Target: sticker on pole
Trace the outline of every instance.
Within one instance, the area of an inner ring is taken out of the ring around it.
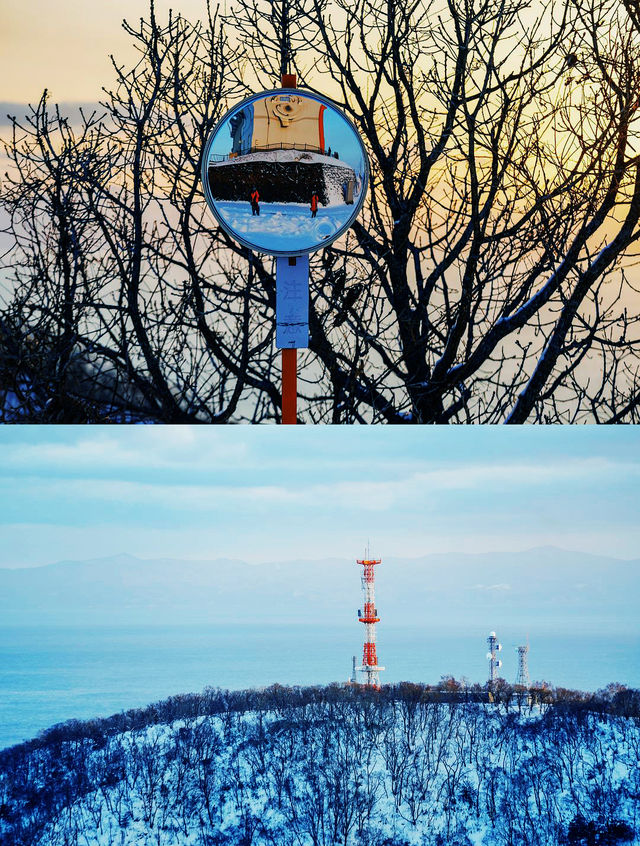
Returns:
[[[307,348],[309,340],[308,318],[309,310],[309,259],[307,255],[298,258],[284,257],[276,257],[276,348]]]
[[[297,89],[279,89],[252,96],[231,109],[213,130],[206,142],[202,166],[202,176],[206,200],[217,221],[235,240],[257,252],[279,256],[303,255],[325,247],[341,235],[352,225],[363,204],[367,188],[369,171],[366,151],[353,124],[326,98]]]

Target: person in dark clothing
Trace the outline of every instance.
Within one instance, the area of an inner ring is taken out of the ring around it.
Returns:
[[[260,196],[256,186],[254,186],[252,190],[250,195],[250,199],[252,211],[252,216],[260,216],[260,208],[259,204]]]
[[[315,190],[312,194],[310,208],[311,206],[311,217],[314,218],[317,216],[317,212],[319,200],[318,194]]]

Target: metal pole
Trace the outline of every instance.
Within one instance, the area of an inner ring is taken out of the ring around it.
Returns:
[[[282,349],[282,424],[292,425],[297,423],[297,349]],[[282,88],[297,88],[296,74],[282,74],[281,81]]]
[[[282,424],[297,424],[297,349],[293,348],[283,348],[282,351]]]

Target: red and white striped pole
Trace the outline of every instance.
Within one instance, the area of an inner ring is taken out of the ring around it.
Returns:
[[[374,567],[380,564],[381,560],[366,559],[357,561],[358,564],[363,566],[362,584],[364,595],[364,606],[363,613],[359,615],[359,619],[366,627],[366,637],[363,652],[363,662],[359,670],[366,675],[366,684],[375,688],[379,688],[379,672],[385,669],[377,664],[376,641],[376,633],[375,626],[380,619],[377,615],[377,610],[375,606],[375,578]]]

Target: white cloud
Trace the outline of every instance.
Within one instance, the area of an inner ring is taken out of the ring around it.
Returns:
[[[615,478],[622,472],[640,474],[640,465],[623,465],[597,458],[593,459],[546,463],[468,464],[409,472],[402,478],[375,480],[366,479],[307,486],[306,491],[317,503],[321,498],[341,505],[363,510],[382,511],[395,505],[406,503],[419,503],[427,509],[436,494],[448,491],[530,488],[534,486],[548,485],[550,489],[564,482],[588,481],[592,483],[604,477]]]
[[[243,480],[251,480],[251,473],[239,473],[232,483],[216,484],[215,467],[211,467],[212,483],[187,483],[188,471],[180,464],[180,482],[174,483],[91,478],[91,462],[107,463],[112,467],[130,468],[140,455],[127,447],[114,454],[109,439],[79,442],[71,451],[65,445],[42,445],[38,452],[40,467],[48,461],[66,474],[72,461],[86,468],[85,477],[80,479],[33,475],[21,477],[20,486],[23,494],[70,499],[85,503],[91,500],[153,504],[176,510],[207,511],[232,504],[254,506],[284,504],[326,511],[348,509],[353,512],[384,512],[396,507],[416,508],[428,513],[436,508],[436,495],[448,491],[518,489],[529,489],[534,486],[548,486],[555,496],[557,486],[564,482],[595,481],[621,472],[617,464],[595,458],[581,461],[541,464],[467,465],[408,473],[405,477],[317,483],[307,476],[289,477],[286,484],[242,484]],[[207,460],[215,465],[223,445],[218,443],[207,455],[200,455],[199,471],[207,470]],[[154,440],[153,449],[165,457],[166,441],[161,437]],[[167,449],[166,461],[173,463],[180,448],[178,444],[170,455]],[[0,484],[8,491],[12,481],[6,480]],[[224,464],[234,457],[225,450]],[[23,462],[31,469],[33,461]],[[381,476],[386,468],[377,468]]]
[[[61,475],[79,471],[88,477],[107,470],[138,468],[159,469],[180,469],[205,465],[232,466],[247,456],[248,450],[246,441],[221,437],[214,428],[207,427],[206,434],[193,427],[181,426],[148,426],[134,431],[126,439],[116,434],[102,434],[80,438],[72,443],[44,440],[38,443],[0,444],[0,465],[7,470],[49,471],[57,468]]]
[[[215,502],[226,492],[234,499],[252,501],[275,499],[289,501],[293,490],[299,502],[331,504],[367,511],[384,511],[398,504],[409,504],[421,500],[426,509],[438,493],[450,491],[497,490],[559,485],[564,482],[594,482],[639,476],[639,463],[624,463],[595,455],[587,458],[489,461],[453,459],[444,462],[427,439],[421,440],[419,449],[406,446],[401,454],[381,449],[382,438],[356,437],[354,430],[345,429],[342,438],[332,437],[330,432],[312,432],[302,428],[286,439],[278,427],[263,430],[181,426],[132,427],[122,431],[103,429],[80,435],[72,443],[53,438],[36,442],[0,443],[0,467],[26,484],[28,475],[61,480],[62,492],[74,490],[63,478],[73,476],[88,480],[82,494],[95,498],[112,496],[113,487],[93,480],[104,476],[121,484],[124,496],[135,490],[136,471],[162,471],[162,481],[152,482],[145,478],[144,493],[158,501],[174,499],[177,493],[190,503]],[[234,484],[220,485],[222,471],[233,471]],[[211,486],[203,482],[203,474],[211,474]],[[270,477],[266,486],[258,481]]]

